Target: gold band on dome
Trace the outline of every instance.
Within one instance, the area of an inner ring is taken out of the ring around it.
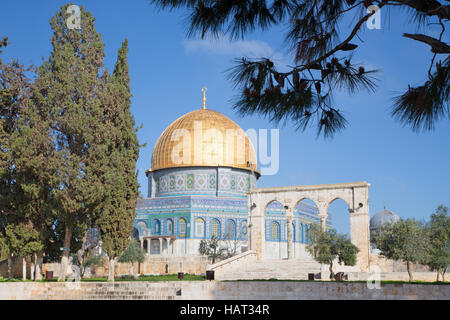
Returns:
[[[247,170],[253,172],[258,176],[256,153],[254,148],[250,140],[243,130],[233,121],[224,115],[216,111],[204,108],[195,110],[182,116],[176,120],[166,128],[157,141],[153,150],[151,165],[151,171],[169,168],[190,167],[229,167]],[[188,163],[174,163],[172,157],[172,152],[181,146],[183,142],[179,132],[189,134],[191,143],[189,151],[190,157]],[[227,130],[234,130],[239,133],[241,139],[237,147],[237,138],[233,140],[233,144],[228,143],[228,139],[214,139],[208,140],[204,137],[210,129],[218,130],[224,138],[227,134]],[[211,150],[222,152],[222,161],[216,163],[206,162],[204,159],[211,155]],[[201,125],[201,131],[205,134],[202,141],[194,141],[194,137],[199,137],[194,132]]]

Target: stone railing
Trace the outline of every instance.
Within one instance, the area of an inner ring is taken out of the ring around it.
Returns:
[[[207,270],[211,270],[216,272],[216,276],[218,273],[220,274],[229,270],[230,269],[242,264],[243,263],[245,263],[257,260],[257,256],[255,251],[250,250],[221,261],[217,263],[211,265],[207,265]]]

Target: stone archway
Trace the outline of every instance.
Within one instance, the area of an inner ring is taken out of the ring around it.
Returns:
[[[288,223],[287,234],[287,253],[288,259],[293,259],[293,237],[292,222],[293,214],[296,204],[306,198],[310,199],[317,205],[319,217],[323,228],[325,227],[328,205],[338,198],[343,200],[348,204],[350,215],[350,240],[359,248],[358,259],[358,265],[361,271],[366,271],[369,263],[369,188],[370,184],[366,182],[357,182],[353,183],[349,183],[303,186],[282,187],[272,188],[261,188],[251,189],[248,195],[248,208],[250,232],[250,249],[256,252],[258,259],[264,259],[265,237],[265,217],[264,210],[269,203],[276,201],[281,202],[286,210],[286,219]]]

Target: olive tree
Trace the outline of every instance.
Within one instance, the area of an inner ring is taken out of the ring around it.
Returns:
[[[345,235],[339,234],[333,229],[322,230],[320,226],[316,224],[312,225],[309,232],[309,243],[306,248],[316,261],[322,264],[329,264],[330,279],[333,279],[335,275],[333,271],[333,263],[337,258],[339,264],[343,264],[347,266],[352,266],[356,265],[358,249]]]
[[[430,249],[430,243],[428,239],[424,225],[420,222],[413,219],[409,219],[403,220],[401,219],[394,223],[390,222],[381,227],[377,232],[372,235],[371,240],[381,252],[379,253],[389,259],[406,262],[407,270],[409,277],[409,281],[413,281],[413,275],[411,267],[411,263],[426,263],[428,253]]]

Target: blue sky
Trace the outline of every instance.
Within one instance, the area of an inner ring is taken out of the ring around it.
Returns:
[[[448,120],[439,122],[434,131],[417,134],[395,122],[388,114],[392,96],[406,88],[408,84],[415,85],[423,81],[429,66],[431,54],[427,46],[400,36],[405,32],[415,33],[416,28],[408,24],[403,13],[382,11],[382,30],[364,29],[360,36],[363,41],[355,40],[359,47],[353,61],[378,69],[379,86],[375,93],[361,92],[352,96],[344,91],[335,95],[335,102],[344,110],[350,126],[331,140],[317,139],[313,128],[303,132],[293,130],[292,122],[277,126],[258,116],[240,117],[232,108],[233,97],[238,93],[226,78],[225,71],[232,66],[232,60],[243,55],[251,56],[266,55],[281,63],[290,61],[281,36],[283,28],[276,28],[263,33],[256,32],[237,42],[230,42],[225,36],[220,42],[202,41],[195,38],[187,39],[183,20],[185,16],[182,11],[158,11],[145,0],[125,1],[90,0],[73,2],[78,5],[83,5],[96,17],[96,30],[102,34],[106,52],[105,65],[112,72],[118,49],[125,38],[129,40],[129,61],[133,99],[131,109],[137,124],[144,125],[138,134],[140,142],[148,144],[141,151],[137,165],[142,196],[147,194],[145,171],[150,168],[152,148],[162,131],[176,118],[201,106],[201,87],[208,86],[207,106],[228,116],[245,129],[280,128],[280,169],[276,175],[262,177],[259,182],[260,187],[368,181],[370,185],[370,216],[386,207],[405,218],[427,219],[439,204],[450,205],[450,128]],[[2,3],[2,11],[7,12],[0,21],[0,36],[8,36],[11,44],[3,53],[3,59],[19,58],[22,63],[38,65],[49,56],[51,32],[49,20],[65,1],[30,1],[9,1]],[[342,232],[348,232],[348,214],[343,203],[335,202],[330,208],[334,217],[334,225]],[[342,31],[347,32],[345,23]]]

